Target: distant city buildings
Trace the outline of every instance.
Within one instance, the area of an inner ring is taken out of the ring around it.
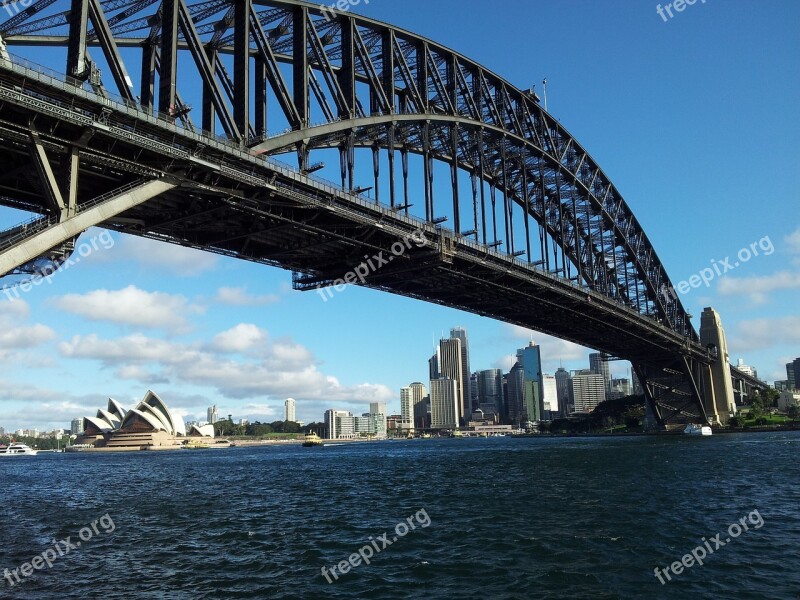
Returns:
[[[292,398],[288,398],[285,402],[285,421],[292,422],[296,422],[296,401]]]
[[[786,364],[787,380],[789,389],[794,390],[798,389],[798,375],[800,375],[800,357],[791,362]]]
[[[523,394],[523,408],[520,422],[536,422],[544,419],[544,390],[541,355],[540,347],[531,342],[528,346],[518,351],[524,373]]]
[[[431,419],[431,427],[434,429],[454,429],[458,427],[460,410],[459,401],[459,387],[458,383],[455,379],[447,378],[434,379],[430,383]]]
[[[590,413],[601,403],[606,400],[606,383],[602,374],[596,373],[590,370],[581,370],[573,372],[572,378],[572,384],[574,403],[574,413]]]
[[[632,395],[632,387],[630,381],[626,378],[612,378],[611,382],[610,391],[607,395],[607,400],[620,399]]]
[[[503,386],[503,373],[501,369],[490,369],[479,372],[477,377],[478,391],[478,408],[482,410],[485,416],[491,420],[496,416],[499,418],[505,413],[504,407]]]
[[[425,403],[427,392],[425,385],[419,382],[416,382],[407,387],[401,388],[400,396],[401,402],[401,419],[400,428],[410,431],[414,431],[417,427],[424,428],[426,424],[425,421],[427,410],[426,403]]]
[[[72,435],[80,435],[84,433],[84,427],[82,418],[77,418],[73,419],[72,418],[70,431]]]
[[[325,431],[327,439],[353,439],[370,437],[375,438],[385,438],[387,434],[387,419],[385,403],[372,403],[370,413],[365,413],[360,416],[354,416],[351,412],[331,409],[325,412]],[[372,412],[373,408],[384,412]]]
[[[217,423],[219,420],[219,416],[217,406],[213,405],[207,409],[207,422],[212,425]]]
[[[441,339],[439,346],[439,356],[440,378],[449,379],[455,382],[457,390],[456,394],[457,408],[455,419],[456,427],[461,422],[466,423],[469,419],[471,412],[470,402],[465,390],[467,375],[464,370],[464,366],[462,350],[462,341],[458,338]],[[433,380],[430,387],[433,388]]]
[[[592,353],[589,355],[590,365],[590,369],[593,373],[602,375],[605,389],[607,395],[611,390],[611,379],[608,360],[609,356],[603,353]]]
[[[549,420],[560,415],[560,408],[558,400],[557,382],[554,375],[542,374],[542,380],[544,419]]]
[[[754,378],[758,378],[757,371],[755,368],[746,364],[743,359],[739,358],[737,362],[737,369],[746,375],[750,376]]]
[[[570,373],[560,366],[555,375],[558,401],[562,416],[568,416],[573,411],[572,390],[572,383]]]
[[[473,389],[472,380],[473,373],[470,368],[470,355],[468,337],[466,329],[462,327],[456,327],[451,329],[450,334],[450,339],[457,339],[461,341],[462,371],[464,379],[464,395],[465,393],[464,403],[465,409],[463,417],[466,422],[471,416],[472,409],[476,408],[477,400],[477,389]]]

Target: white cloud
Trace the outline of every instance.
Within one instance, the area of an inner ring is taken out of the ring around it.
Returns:
[[[739,278],[727,276],[720,279],[717,288],[718,292],[724,296],[748,296],[754,304],[762,304],[766,302],[770,293],[783,290],[800,289],[800,273],[794,273],[787,270],[770,275]]]
[[[320,372],[312,352],[289,339],[271,340],[268,332],[248,324],[240,324],[228,331],[220,333],[210,345],[176,343],[136,334],[114,340],[102,339],[95,335],[77,336],[59,345],[59,350],[64,357],[99,361],[107,368],[124,369],[121,373],[137,377],[149,372],[161,373],[164,378],[191,385],[211,387],[228,398],[251,399],[270,397],[279,398],[294,396],[300,399],[323,399],[329,402],[352,402],[390,401],[394,394],[384,385],[368,383],[351,386],[342,385],[338,379]],[[235,360],[229,357],[231,353],[242,354]],[[141,367],[141,371],[133,370],[133,366]]]
[[[121,365],[115,372],[115,376],[120,379],[127,380],[131,380],[146,384],[149,388],[157,384],[169,384],[169,379],[161,375],[155,374],[150,372],[138,365]]]
[[[250,350],[266,341],[267,333],[263,330],[254,325],[242,323],[229,330],[216,335],[212,343],[212,348],[220,352],[242,353]]]
[[[784,240],[788,247],[789,252],[793,254],[800,254],[800,227],[792,233],[785,237]]]
[[[30,309],[27,303],[22,298],[16,298],[9,300],[0,300],[0,319],[8,318],[17,319],[26,319],[30,314]]]
[[[234,306],[262,306],[277,303],[281,297],[275,294],[257,295],[249,294],[245,287],[223,287],[218,290],[215,298],[216,302],[227,305]]]
[[[41,324],[26,325],[22,323],[30,314],[30,310],[26,302],[20,298],[9,301],[0,301],[0,359],[7,361],[13,358],[21,358],[20,350],[34,348],[55,338],[56,334],[51,328]]]
[[[181,246],[134,236],[123,236],[119,245],[121,258],[131,258],[144,265],[162,271],[166,271],[179,276],[193,277],[214,269],[218,266],[219,257],[209,253]]]
[[[773,319],[765,318],[744,321],[740,322],[734,333],[729,336],[729,346],[732,354],[739,354],[756,350],[788,344],[796,345],[800,343],[800,316],[790,316]]]
[[[47,326],[38,324],[27,327],[22,327],[0,330],[0,348],[7,349],[33,348],[56,337],[55,332]]]
[[[93,321],[100,321],[145,328],[161,328],[171,331],[186,331],[190,326],[184,315],[189,314],[200,314],[205,311],[203,307],[190,303],[184,296],[167,294],[160,292],[147,292],[132,285],[121,290],[113,291],[102,289],[93,291],[83,295],[72,294],[53,299],[56,306],[61,309]]]

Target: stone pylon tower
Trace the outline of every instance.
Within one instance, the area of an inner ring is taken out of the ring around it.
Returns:
[[[716,348],[717,360],[708,367],[703,367],[703,394],[706,411],[710,420],[724,425],[736,412],[730,368],[730,360],[725,335],[719,315],[713,308],[705,308],[701,316],[700,341],[705,347],[710,347],[712,354]]]

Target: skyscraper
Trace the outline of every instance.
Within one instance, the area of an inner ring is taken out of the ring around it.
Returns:
[[[436,351],[429,360],[429,380],[439,379],[441,375],[440,370],[440,365],[439,350],[437,347]]]
[[[471,416],[471,407],[469,399],[465,391],[466,378],[466,374],[463,370],[464,366],[462,354],[462,343],[459,338],[441,339],[439,348],[440,360],[440,377],[455,380],[457,388],[457,401],[459,409],[456,418],[456,423],[463,421],[465,425]]]
[[[218,410],[216,405],[212,405],[214,406],[207,408],[207,422],[210,424],[216,424],[219,420]]]
[[[409,386],[411,393],[412,416],[415,427],[419,427],[423,428],[426,426],[427,414],[428,410],[425,401],[427,394],[427,390],[424,384],[420,382],[414,382]]]
[[[292,398],[288,398],[285,402],[285,421],[292,422],[296,422],[296,417],[295,400]]]
[[[84,431],[83,422],[84,424],[83,418],[76,418],[71,421],[71,434],[76,435],[81,435]]]
[[[450,335],[451,339],[458,339],[461,341],[462,361],[462,370],[465,378],[464,385],[464,393],[466,396],[466,403],[467,410],[466,419],[469,419],[477,401],[477,394],[473,394],[473,391],[477,392],[477,390],[473,390],[471,383],[471,378],[472,372],[470,368],[470,359],[468,337],[466,329],[462,327],[456,327],[451,329]]]
[[[611,379],[608,361],[609,355],[602,353],[592,353],[589,355],[590,363],[590,370],[594,373],[599,374],[603,376],[604,386],[606,390],[606,393],[610,392],[611,386]]]
[[[431,427],[435,429],[454,429],[458,427],[459,413],[460,408],[458,402],[458,382],[452,379],[446,378],[442,378],[430,381],[431,417]]]
[[[572,405],[571,398],[572,387],[570,374],[562,366],[555,372],[555,377],[557,390],[557,394],[560,411],[563,416],[568,416],[571,411],[572,411],[571,406]]]
[[[554,375],[543,374],[542,379],[544,418],[549,419],[559,416],[560,412],[560,408],[558,399],[557,382]]]
[[[590,413],[601,403],[606,400],[606,392],[605,383],[601,374],[595,373],[590,370],[582,370],[573,372],[572,382],[575,412],[582,413]]]
[[[792,390],[798,389],[798,375],[800,375],[800,358],[796,358],[793,362],[787,363],[786,367],[787,373],[787,379],[789,383],[789,389]]]
[[[401,421],[401,429],[406,430],[414,430],[414,416],[412,402],[412,391],[410,387],[402,387],[400,391]]]
[[[496,415],[503,414],[503,373],[501,369],[490,369],[478,372],[478,407],[487,414],[491,412]]]
[[[524,369],[519,359],[514,365],[508,375],[507,380],[507,391],[508,395],[507,412],[507,417],[510,422],[516,425],[520,424],[522,419],[524,400]]]
[[[523,402],[522,420],[534,422],[542,420],[544,416],[544,394],[540,347],[531,342],[528,346],[520,350],[517,355],[522,357],[521,363],[524,371]]]

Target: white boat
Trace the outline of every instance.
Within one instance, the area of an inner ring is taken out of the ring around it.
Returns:
[[[702,426],[695,424],[688,424],[684,431],[684,434],[691,435],[712,436],[712,428],[706,425]]]
[[[9,456],[34,456],[40,451],[31,449],[30,447],[24,444],[16,442],[12,442],[8,447],[0,447],[0,457]]]

